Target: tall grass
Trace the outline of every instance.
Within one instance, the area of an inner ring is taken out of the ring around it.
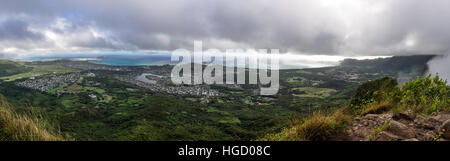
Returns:
[[[379,103],[374,103],[369,105],[364,109],[363,110],[360,114],[360,116],[363,116],[367,114],[380,114],[390,110],[394,107],[394,103],[392,101],[386,100],[388,101],[382,101]]]
[[[337,135],[343,132],[351,122],[351,115],[345,113],[343,109],[339,109],[330,114],[326,114],[320,111],[316,111],[309,117],[301,121],[296,122],[300,122],[290,128],[286,129],[279,133],[275,134],[270,134],[258,140],[261,141],[324,141],[328,139],[333,136]]]
[[[63,137],[57,132],[52,132],[57,130],[53,129],[47,122],[42,119],[42,116],[35,113],[25,114],[20,114],[16,113],[8,103],[4,97],[0,95],[0,141],[62,141]]]
[[[337,135],[343,131],[351,121],[351,117],[345,114],[340,109],[332,114],[328,115],[324,114],[319,111],[314,113],[310,118],[306,119],[304,123],[299,125],[294,129],[296,129],[296,133],[295,137],[299,140],[316,141],[322,141],[326,140],[331,136]]]

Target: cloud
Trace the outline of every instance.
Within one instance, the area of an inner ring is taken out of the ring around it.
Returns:
[[[203,40],[205,48],[241,48],[245,49],[264,48],[277,48],[284,52],[307,54],[336,55],[395,55],[418,54],[442,54],[448,52],[450,41],[450,2],[445,0],[424,1],[420,0],[324,0],[279,1],[267,0],[217,0],[213,1],[195,0],[131,0],[127,1],[109,0],[98,0],[94,1],[82,0],[63,1],[55,0],[37,0],[33,1],[17,0],[3,0],[0,9],[0,52],[54,52],[105,51],[171,50],[182,48],[192,49],[194,40]]]
[[[39,33],[35,33],[29,30],[27,22],[19,20],[8,20],[4,22],[3,22],[0,27],[0,41],[3,40],[9,40],[13,41],[22,40],[34,40],[38,41],[42,39],[43,37]]]

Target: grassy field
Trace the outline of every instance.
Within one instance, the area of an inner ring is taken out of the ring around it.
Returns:
[[[303,94],[294,94],[294,96],[301,97],[315,97],[322,98],[330,96],[330,94],[336,92],[336,90],[335,89],[323,88],[305,87],[301,87],[303,88],[294,88],[291,90],[295,91],[299,91]]]
[[[306,78],[300,77],[289,77],[291,78],[287,78],[287,82],[291,84],[298,84],[302,83],[302,81]]]
[[[31,71],[31,69],[26,67],[21,64],[24,62],[15,62],[7,60],[0,60],[0,77],[2,77],[14,75],[22,73]]]
[[[63,65],[32,65],[28,67],[32,67],[32,70],[29,72],[22,73],[9,76],[0,77],[0,79],[8,82],[17,80],[18,79],[26,78],[34,76],[39,76],[49,74],[62,74],[74,72],[79,72],[79,70],[74,69],[62,66]]]

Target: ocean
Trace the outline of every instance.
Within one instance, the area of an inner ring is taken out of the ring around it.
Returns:
[[[99,64],[115,66],[141,66],[164,65],[168,64],[173,65],[177,64],[179,62],[171,62],[171,54],[167,53],[95,53],[83,54],[77,53],[75,54],[59,54],[43,55],[23,57],[15,60],[26,61],[49,61],[63,59],[79,60],[83,60],[88,61],[92,63]],[[280,54],[280,58],[279,65],[280,69],[295,69],[314,68],[321,67],[334,66],[339,65],[340,61],[341,61],[347,58],[363,59],[367,59],[379,58],[377,57],[352,57],[336,56],[314,55],[306,55],[284,54]],[[238,67],[249,66],[246,64],[239,64]]]

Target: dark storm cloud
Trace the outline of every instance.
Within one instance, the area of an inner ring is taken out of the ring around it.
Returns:
[[[23,40],[33,40],[38,41],[42,40],[43,36],[41,34],[32,32],[33,31],[28,30],[28,23],[24,21],[20,20],[7,20],[1,23],[0,24],[0,41],[5,40],[10,40],[14,41]]]
[[[92,50],[171,50],[179,48],[192,48],[193,40],[203,40],[205,48],[278,48],[286,52],[310,54],[351,55],[389,55],[416,54],[442,54],[447,52],[450,41],[450,5],[448,0],[435,0],[431,1],[413,0],[314,0],[289,1],[249,0],[244,1],[232,0],[154,0],[150,1],[138,0],[121,1],[117,0],[98,0],[94,1],[82,0],[63,1],[57,0],[1,0],[0,11],[0,24],[17,25],[17,28],[2,28],[3,39],[31,39],[37,44],[44,44],[48,50],[77,50],[81,49]],[[14,22],[11,17],[27,17],[26,22]],[[32,52],[37,45],[27,45],[26,51]],[[35,29],[31,33],[21,25]],[[8,46],[0,43],[0,50]],[[45,35],[45,39],[39,39],[39,35]]]

